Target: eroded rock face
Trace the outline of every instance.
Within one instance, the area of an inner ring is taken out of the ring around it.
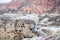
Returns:
[[[0,10],[4,10],[5,8],[5,12],[6,11],[10,9],[14,10],[13,9],[18,11],[18,13],[22,12],[23,13],[31,13],[29,12],[34,13],[42,13],[54,11],[56,8],[57,7],[59,6],[60,0],[12,0],[12,2],[5,4],[3,4],[0,6]]]
[[[43,26],[43,25],[48,27],[49,26],[60,26],[60,14],[57,13],[51,14],[46,13],[48,14],[43,14],[39,16],[39,24]]]
[[[15,39],[15,40],[19,40],[20,39],[30,38],[32,40],[38,39],[38,40],[40,39],[41,40],[43,39],[43,40],[55,40],[55,38],[58,38],[56,40],[59,40],[59,38],[60,36],[58,36],[56,37],[56,34],[59,34],[60,35],[60,28],[59,27],[60,25],[59,24],[56,24],[57,23],[60,22],[60,15],[59,14],[55,14],[55,15],[54,14],[48,14],[47,12],[46,14],[40,14],[40,15],[38,15],[37,16],[35,15],[33,16],[33,14],[28,15],[30,14],[22,16],[22,14],[21,15],[17,15],[15,14],[13,15],[13,14],[4,14],[4,15],[0,15],[0,35],[1,35],[1,39],[4,40],[6,38],[6,40],[14,40]],[[35,22],[34,23],[29,23],[30,18],[35,20],[37,23],[35,24]],[[31,24],[34,25],[34,27],[33,26],[31,26]],[[33,27],[31,30],[30,27]],[[24,18],[23,20],[20,19]],[[25,18],[27,21],[24,20]],[[54,26],[53,23],[55,23]],[[29,40],[29,39],[26,39],[26,40]],[[34,27],[36,27],[36,29]],[[18,16],[18,17],[15,17]],[[29,17],[29,20],[28,20]],[[36,21],[35,18],[36,18]],[[39,19],[39,18],[41,18]],[[39,20],[37,21],[37,20]],[[44,35],[44,34],[46,34]],[[17,18],[18,18],[18,19]],[[24,22],[25,21],[25,22]],[[52,21],[53,21],[53,22]],[[52,22],[52,23],[51,22]],[[56,22],[56,23],[55,22]],[[29,23],[29,24],[28,24]],[[35,24],[35,25],[34,24]],[[39,25],[38,24],[39,24]]]

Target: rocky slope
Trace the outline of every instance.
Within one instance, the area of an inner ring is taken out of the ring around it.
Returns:
[[[60,40],[60,0],[13,0],[9,3],[4,4],[0,4],[0,40]]]
[[[0,5],[0,10],[5,10],[6,11],[11,10],[9,11],[14,10],[15,10],[19,12],[20,14],[20,12],[25,13],[42,13],[54,11],[59,5],[60,4],[60,0],[13,0],[9,3],[8,3]]]

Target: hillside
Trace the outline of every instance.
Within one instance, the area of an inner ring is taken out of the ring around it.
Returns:
[[[11,2],[4,4],[0,5],[0,10],[5,10],[6,11],[11,10],[9,11],[14,10],[18,12],[18,13],[22,12],[23,13],[42,13],[51,12],[55,10],[55,9],[59,7],[60,1],[60,0],[52,0],[54,1],[50,0],[12,0]]]

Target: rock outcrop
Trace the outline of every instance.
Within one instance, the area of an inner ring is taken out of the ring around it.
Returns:
[[[20,12],[25,13],[42,13],[51,12],[55,10],[59,5],[60,7],[59,2],[60,4],[60,0],[13,0],[9,3],[3,4],[0,5],[0,10],[4,10],[5,8],[5,11],[9,11],[7,10],[12,9],[13,11],[13,9],[18,11],[20,14]]]

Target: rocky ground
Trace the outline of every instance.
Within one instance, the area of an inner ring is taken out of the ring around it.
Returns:
[[[0,40],[59,40],[60,38],[60,15],[58,14],[53,15],[55,14],[47,14],[49,13],[42,14],[38,15],[40,14],[24,14],[26,15],[20,14],[10,14],[4,13],[6,14],[0,15]]]
[[[13,0],[9,3],[7,3],[3,5],[4,4],[0,4],[0,40],[60,40],[60,0]]]

